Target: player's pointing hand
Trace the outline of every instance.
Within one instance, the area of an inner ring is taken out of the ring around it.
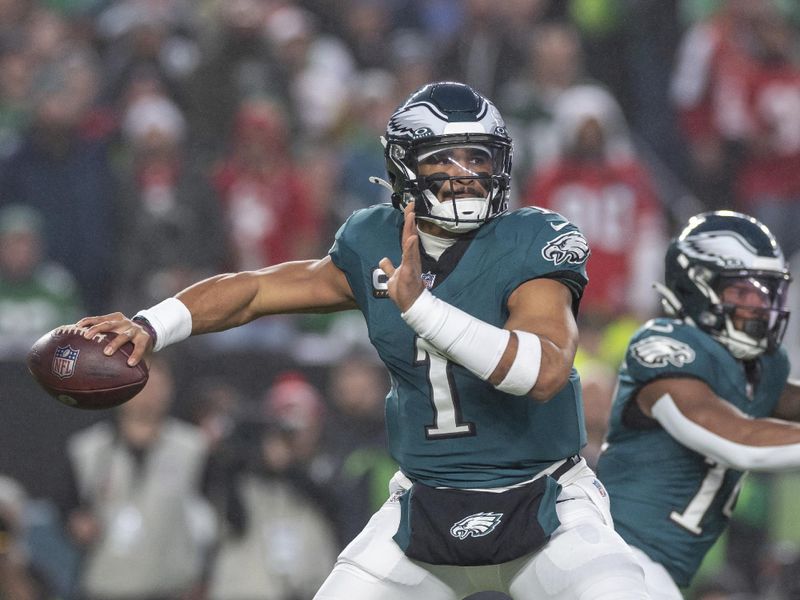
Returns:
[[[380,261],[379,265],[389,278],[387,283],[389,295],[401,311],[406,311],[414,302],[424,289],[421,277],[421,263],[413,202],[411,202],[404,209],[404,223],[401,240],[402,248],[402,257],[400,263],[396,268],[389,258],[385,257]]]

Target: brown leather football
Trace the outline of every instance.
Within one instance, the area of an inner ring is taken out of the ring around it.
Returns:
[[[65,325],[48,332],[35,342],[27,356],[28,369],[42,388],[59,401],[68,406],[84,409],[104,409],[119,405],[136,395],[146,384],[149,370],[143,361],[133,367],[127,366],[127,360],[134,347],[131,343],[125,344],[111,356],[104,355],[103,350],[109,341],[118,335],[114,333],[99,334],[90,339],[82,337],[86,329],[71,325]]]

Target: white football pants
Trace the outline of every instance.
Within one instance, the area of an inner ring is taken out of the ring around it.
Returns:
[[[635,547],[631,547],[632,552],[644,571],[645,577],[645,583],[652,600],[683,600],[684,597],[666,569],[661,564],[654,561],[646,554],[641,550]]]
[[[401,507],[393,494],[404,488],[400,483],[405,477],[395,475],[390,484],[390,498],[372,518],[361,533],[342,551],[332,572],[316,595],[314,600],[459,600],[477,592],[493,590],[506,593],[516,600],[640,600],[650,598],[645,590],[644,574],[629,547],[613,529],[607,493],[584,460],[559,479],[562,486],[557,511],[561,523],[546,546],[537,552],[500,565],[462,567],[431,565],[408,559],[392,538],[399,525]]]

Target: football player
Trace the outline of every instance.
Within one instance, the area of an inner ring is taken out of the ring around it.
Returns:
[[[669,246],[666,255],[665,283],[656,285],[669,318],[650,320],[633,336],[620,371],[605,449],[599,460],[598,471],[609,491],[616,528],[635,550],[645,568],[648,587],[653,598],[675,600],[682,598],[679,588],[689,585],[707,551],[724,531],[745,471],[777,471],[800,468],[800,425],[786,420],[800,420],[800,387],[787,380],[790,365],[781,344],[787,321],[786,294],[791,278],[781,251],[768,229],[754,218],[726,210],[695,215]]]
[[[579,379],[572,366],[578,339],[575,316],[586,280],[585,265],[590,251],[580,230],[556,213],[530,208],[507,212],[513,144],[495,105],[466,85],[440,81],[417,90],[391,117],[383,140],[388,180],[374,180],[392,189],[392,203],[356,211],[339,230],[329,254],[321,259],[272,265],[259,271],[220,275],[198,283],[129,320],[119,313],[80,320],[89,336],[102,331],[120,332],[118,340],[135,343],[130,362],[191,335],[232,328],[265,315],[292,312],[324,312],[358,308],[366,319],[371,340],[391,374],[392,386],[385,403],[390,451],[401,468],[391,482],[389,499],[345,550],[315,598],[358,600],[454,600],[482,590],[500,590],[516,599],[645,598],[643,573],[628,547],[613,529],[605,490],[578,454],[585,440]],[[113,340],[109,353],[122,346]]]

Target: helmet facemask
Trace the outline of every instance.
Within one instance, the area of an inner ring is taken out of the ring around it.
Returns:
[[[456,142],[449,140],[445,142],[422,144],[412,150],[403,162],[408,177],[399,203],[403,206],[413,200],[417,217],[431,222],[448,231],[462,233],[475,229],[506,209],[505,192],[508,187],[508,177],[505,171],[508,148],[493,141],[477,142],[473,140]]]
[[[741,273],[724,273],[715,279],[710,298],[712,309],[718,320],[717,333],[713,334],[737,358],[745,360],[752,359],[765,352],[771,353],[780,346],[788,323],[789,312],[786,308],[786,294],[790,280],[788,275],[781,276],[771,273],[749,271]]]

